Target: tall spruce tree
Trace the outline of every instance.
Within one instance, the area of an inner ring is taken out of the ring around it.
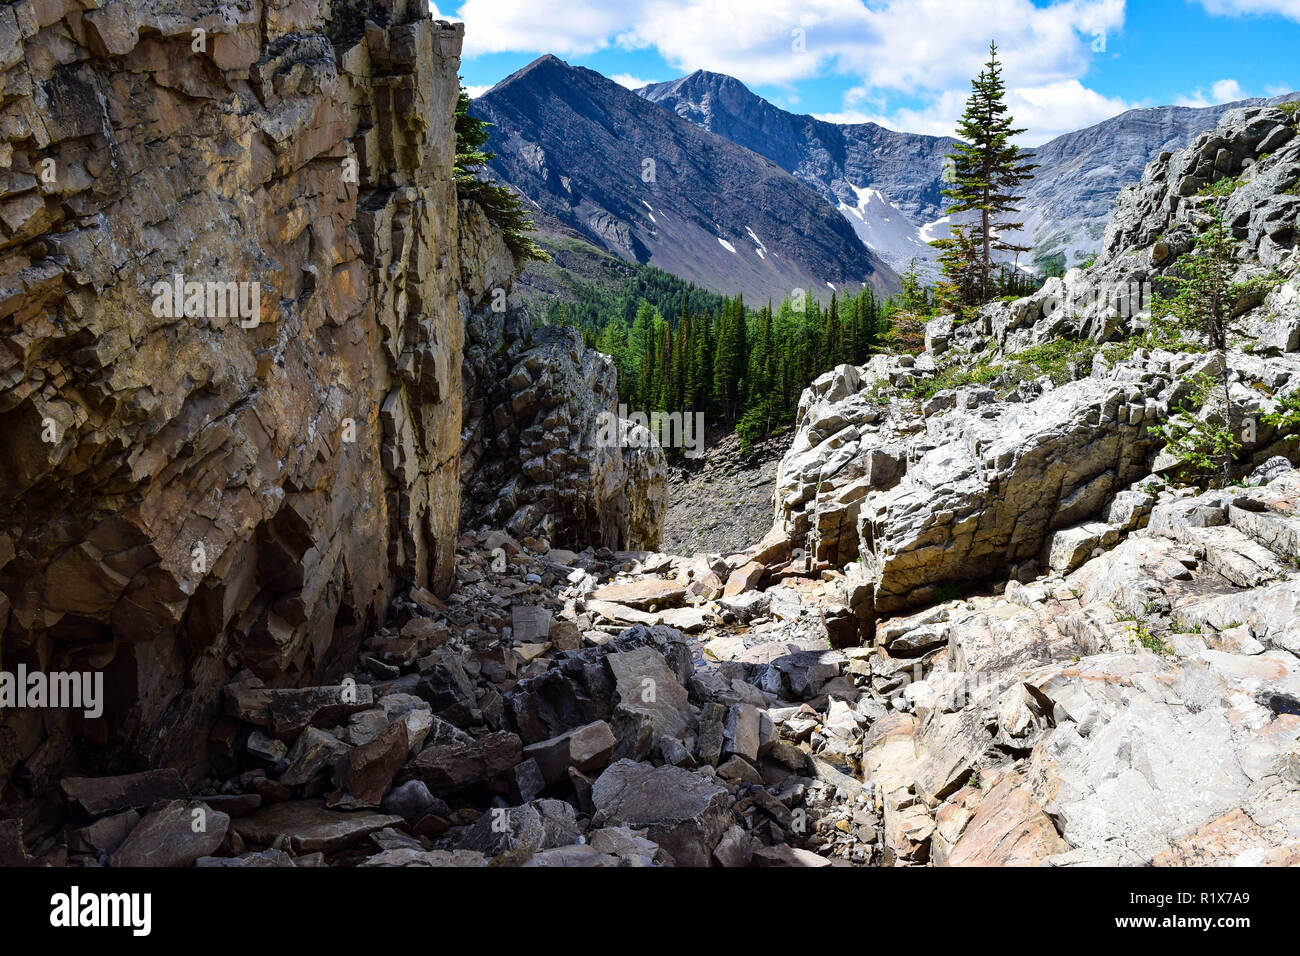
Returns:
[[[988,62],[972,83],[972,89],[956,131],[959,142],[950,156],[952,186],[942,193],[954,201],[947,211],[949,215],[973,212],[978,214],[966,234],[976,247],[978,280],[973,291],[978,298],[965,304],[979,304],[991,298],[990,280],[994,251],[1027,251],[1027,247],[1015,245],[1002,238],[1024,224],[1014,220],[1017,204],[1024,198],[1014,194],[1021,184],[1031,179],[1036,165],[1026,162],[1033,156],[1023,152],[1010,141],[1025,130],[1014,126],[1005,101],[1005,90],[995,42],[990,43]],[[944,266],[946,275],[950,264],[963,273],[969,271],[971,250],[966,242],[939,240],[933,245],[951,254]],[[949,281],[959,289],[970,286],[964,274],[960,279],[950,276]]]

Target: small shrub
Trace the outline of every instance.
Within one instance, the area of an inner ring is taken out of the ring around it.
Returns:
[[[1169,451],[1196,477],[1206,477],[1217,471],[1226,472],[1226,466],[1241,448],[1241,443],[1223,416],[1213,413],[1204,419],[1197,414],[1197,409],[1205,405],[1216,386],[1214,378],[1203,371],[1194,381],[1191,397],[1192,405],[1178,404],[1170,416],[1160,423],[1151,427],[1150,432],[1164,441]]]
[[[1277,410],[1261,415],[1261,421],[1265,424],[1275,427],[1284,435],[1300,434],[1300,390],[1280,398]]]
[[[1144,619],[1128,625],[1130,646],[1139,645],[1146,649],[1163,656],[1172,653],[1172,649],[1168,646],[1162,637],[1154,632]]]

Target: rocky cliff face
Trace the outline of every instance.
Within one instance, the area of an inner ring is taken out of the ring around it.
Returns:
[[[467,528],[503,528],[516,536],[542,538],[559,547],[655,548],[661,540],[667,506],[667,470],[664,454],[645,428],[619,420],[617,374],[610,357],[586,348],[577,330],[535,325],[509,296],[520,271],[501,238],[474,205],[461,204],[461,302],[467,333],[464,369],[462,455],[462,524]]]
[[[460,28],[433,22],[423,4],[331,2],[179,5],[130,0],[81,4],[57,1],[11,5],[0,12],[0,223],[0,336],[0,427],[7,445],[0,471],[0,614],[4,668],[104,671],[107,697],[104,719],[82,722],[64,710],[6,710],[0,732],[0,772],[10,798],[48,791],[77,746],[86,770],[124,764],[189,768],[204,760],[202,740],[229,674],[245,667],[273,685],[292,684],[331,672],[386,610],[395,590],[419,583],[443,592],[450,586],[458,510],[462,325],[457,303],[457,221],[452,172]]]

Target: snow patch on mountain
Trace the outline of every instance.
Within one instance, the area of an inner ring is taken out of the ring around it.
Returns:
[[[898,271],[905,271],[914,258],[919,272],[932,273],[937,269],[937,251],[928,245],[929,239],[925,232],[937,223],[918,228],[881,190],[873,187],[860,187],[847,182],[848,201],[841,200],[836,207],[853,227],[855,232],[865,245]],[[947,216],[938,223],[946,222]]]

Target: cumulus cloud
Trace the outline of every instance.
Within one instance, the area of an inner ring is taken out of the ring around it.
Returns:
[[[632,90],[639,89],[652,83],[659,82],[655,80],[642,78],[623,73],[610,76],[609,78],[620,85]]]
[[[997,38],[1005,76],[1034,115],[1024,117],[1034,143],[1071,126],[1066,116],[1071,110],[1090,122],[1101,118],[1097,110],[1121,105],[1082,86],[1089,67],[1124,23],[1125,0],[1058,0],[1043,7],[1029,0],[872,0],[753,0],[567,0],[559,5],[531,0],[466,0],[449,15],[466,22],[465,57],[504,51],[545,51],[575,57],[610,48],[652,49],[682,73],[703,68],[732,75],[748,84],[791,87],[799,81],[832,73],[848,76],[862,92],[859,103],[845,98],[844,115],[872,115],[862,104],[881,95],[921,100],[927,107],[889,114],[895,123],[915,115],[918,121],[950,132],[962,99],[987,56],[985,38]]]
[[[1037,146],[1059,135],[1090,126],[1137,106],[1120,98],[1107,97],[1087,88],[1077,80],[1063,80],[1057,82],[1026,87],[1009,87],[1007,97],[1008,106],[1017,124],[1027,131],[1016,139],[1021,146]],[[853,110],[821,115],[822,120],[844,123],[873,122],[894,130],[939,135],[953,135],[957,121],[964,109],[967,92],[963,90],[950,90],[937,95],[923,109],[903,108],[887,113]]]
[[[1252,94],[1245,91],[1236,79],[1227,78],[1216,81],[1212,84],[1208,92],[1199,87],[1191,93],[1176,98],[1173,104],[1179,106],[1202,107],[1230,102],[1250,98]]]
[[[602,3],[597,0],[566,0],[562,3],[539,3],[534,0],[466,0],[457,7],[452,3],[430,4],[434,18],[465,21],[466,27],[463,56],[469,58],[488,53],[543,50],[561,56],[580,56],[608,47],[612,38],[628,28],[626,12],[621,4]],[[630,2],[629,9],[637,5]]]
[[[983,43],[971,43],[971,37],[998,38],[1008,70],[1030,85],[1080,76],[1108,34],[1123,27],[1125,0],[1063,0],[1041,7],[1028,0],[884,0],[869,6],[860,0],[621,0],[566,0],[560,5],[527,0],[465,0],[457,9],[433,7],[436,15],[466,22],[465,57],[504,51],[544,51],[577,56],[612,47],[656,49],[665,60],[683,71],[705,68],[730,74],[750,84],[781,84],[815,76],[828,68],[857,76],[873,87],[908,92],[964,84],[984,62]]]

